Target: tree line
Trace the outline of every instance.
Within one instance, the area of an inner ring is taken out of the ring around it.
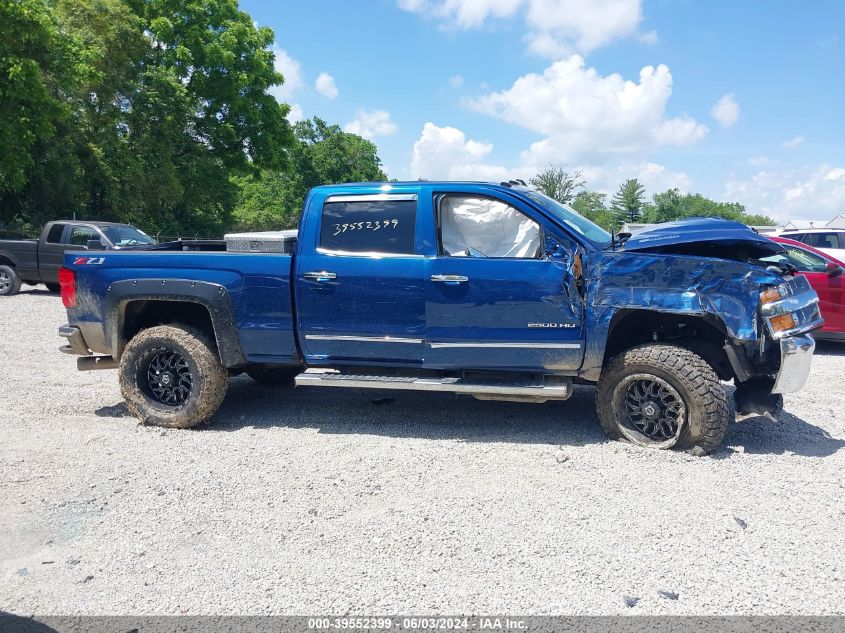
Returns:
[[[752,226],[771,226],[777,223],[767,216],[746,213],[744,205],[737,203],[718,202],[697,193],[681,193],[679,189],[673,188],[653,195],[651,201],[646,200],[644,185],[635,178],[625,180],[608,202],[608,194],[585,189],[586,182],[579,170],[568,172],[564,166],[551,166],[530,180],[532,185],[547,195],[562,203],[568,204],[581,214],[609,231],[617,231],[626,223],[657,223],[696,217],[715,217],[738,221]]]

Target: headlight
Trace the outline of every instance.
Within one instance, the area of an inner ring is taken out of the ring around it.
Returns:
[[[818,327],[823,323],[818,308],[818,298],[805,277],[800,276],[788,279],[781,284],[762,289],[759,295],[761,315],[768,328],[770,335],[777,339],[799,332],[809,331]]]

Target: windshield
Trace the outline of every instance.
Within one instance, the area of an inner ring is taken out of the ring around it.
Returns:
[[[105,226],[101,227],[108,240],[115,246],[125,246],[148,245],[156,244],[156,241],[140,230],[134,227],[126,225],[127,226]]]
[[[596,245],[603,248],[611,243],[612,238],[611,234],[581,215],[569,206],[562,204],[538,191],[524,191],[526,196],[546,210],[555,218],[574,231]]]

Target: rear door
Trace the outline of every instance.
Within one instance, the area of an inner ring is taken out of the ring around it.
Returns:
[[[424,261],[417,246],[418,196],[415,192],[365,195],[334,195],[310,201],[301,235],[302,242],[296,261],[296,301],[299,329],[303,350],[308,361],[313,364],[360,363],[418,365],[422,362],[425,332],[425,308]]]
[[[424,365],[434,368],[466,368],[548,372],[566,372],[580,367],[583,347],[583,308],[572,271],[577,245],[551,227],[531,209],[520,206],[518,202],[488,197],[445,192],[434,196],[434,209],[437,219],[437,254],[426,261],[426,310],[428,349]],[[561,245],[558,255],[551,256],[546,254],[548,240]]]
[[[69,238],[69,225],[64,223],[54,223],[50,229],[45,239],[39,243],[38,259],[39,261],[39,274],[42,281],[48,283],[58,283],[58,270],[63,265],[64,253],[67,249],[66,243]]]

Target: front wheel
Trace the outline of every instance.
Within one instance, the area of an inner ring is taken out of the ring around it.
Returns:
[[[632,348],[612,359],[602,372],[597,388],[597,410],[602,427],[610,438],[627,440],[640,446],[662,449],[688,449],[697,448],[709,452],[717,448],[723,441],[730,417],[730,410],[723,387],[713,369],[698,355],[684,348],[662,344],[649,344]]]
[[[142,331],[129,340],[120,362],[119,377],[121,391],[130,412],[145,424],[175,428],[188,428],[198,425],[212,416],[223,401],[228,385],[228,375],[221,363],[212,339],[197,329],[181,325],[156,326]]]
[[[0,296],[9,296],[17,294],[19,292],[22,282],[16,271],[13,267],[5,265],[0,265]]]

